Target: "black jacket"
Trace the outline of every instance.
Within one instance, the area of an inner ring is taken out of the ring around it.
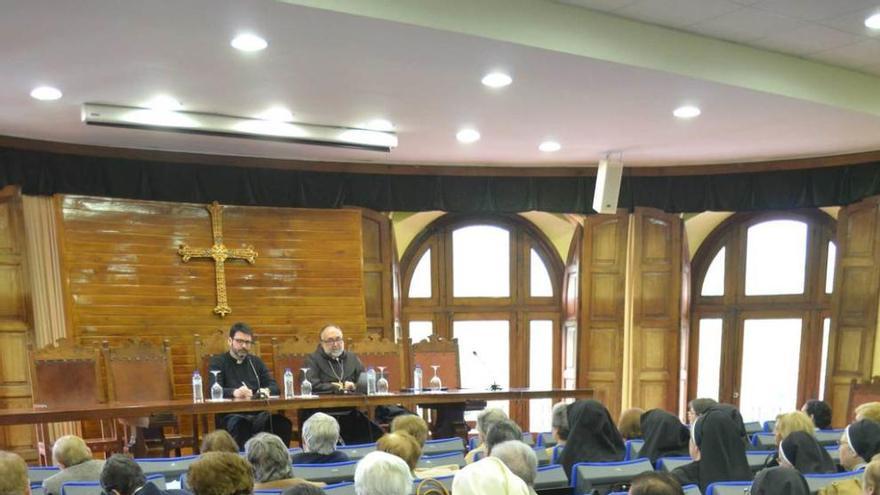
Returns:
[[[327,354],[319,344],[315,352],[309,355],[305,361],[305,365],[308,369],[307,377],[312,385],[312,391],[316,394],[337,392],[338,388],[332,383],[349,381],[356,384],[361,373],[365,372],[365,368],[356,355],[345,350],[339,358],[333,358]]]
[[[223,389],[223,398],[232,398],[234,390],[240,387],[244,382],[254,393],[260,388],[269,388],[271,395],[279,395],[279,387],[266,366],[259,357],[248,355],[240,364],[227,352],[212,356],[209,366],[209,370],[221,370],[218,379]],[[210,398],[210,389],[214,382],[213,373],[206,377],[208,385],[205,396]]]

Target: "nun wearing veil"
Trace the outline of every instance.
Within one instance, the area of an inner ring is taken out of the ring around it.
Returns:
[[[661,409],[653,409],[643,413],[640,419],[641,429],[645,443],[639,453],[639,458],[648,458],[654,464],[660,457],[673,456],[684,456],[689,454],[690,431],[677,417],[670,413]]]
[[[751,495],[810,495],[811,492],[805,479],[799,471],[789,467],[775,467],[766,469],[758,473],[752,485],[750,492]]]
[[[625,444],[607,409],[599,402],[595,400],[579,400],[568,406],[567,413],[569,428],[569,435],[564,448],[559,457],[559,462],[564,468],[567,475],[571,476],[572,466],[579,462],[599,462],[620,461],[625,458]]]
[[[735,416],[731,412],[732,406],[711,408],[698,418],[693,428],[691,442],[691,454],[695,461],[675,469],[671,473],[683,484],[698,484],[703,494],[711,483],[722,481],[748,481],[752,479],[752,473],[747,460],[740,427],[735,420]]]
[[[780,444],[778,451],[779,466],[792,467],[803,474],[814,474],[833,473],[837,471],[836,465],[830,456],[827,450],[820,445],[814,436],[802,431],[797,431],[788,435]]]

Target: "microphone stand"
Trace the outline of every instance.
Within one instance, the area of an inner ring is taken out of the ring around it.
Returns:
[[[503,389],[497,382],[494,374],[486,363],[482,359],[478,354],[476,350],[473,350],[472,353],[486,370],[492,379],[492,383],[487,390],[494,391],[499,391]]]

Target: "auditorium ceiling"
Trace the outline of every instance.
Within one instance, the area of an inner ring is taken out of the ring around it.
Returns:
[[[0,136],[99,146],[308,161],[423,165],[591,167],[608,152],[621,152],[626,166],[663,166],[757,162],[880,150],[880,31],[865,27],[865,18],[880,11],[879,0],[285,0],[164,0],[136,1],[102,0],[5,0],[0,21]],[[380,118],[392,122],[400,144],[389,153],[236,138],[87,126],[81,122],[81,105],[87,102],[140,107],[163,93],[180,101],[183,110],[251,117],[274,105],[288,108],[295,122],[358,127]],[[247,53],[232,48],[229,41],[244,31],[260,35],[269,45],[262,51]],[[480,84],[483,76],[497,70],[510,74],[513,84],[495,90]],[[28,94],[39,85],[56,86],[64,95],[56,101],[37,101]],[[698,106],[702,114],[687,120],[673,117],[673,110],[684,105]],[[467,127],[480,131],[478,142],[458,143],[455,133]],[[559,142],[558,152],[539,151],[540,142]]]

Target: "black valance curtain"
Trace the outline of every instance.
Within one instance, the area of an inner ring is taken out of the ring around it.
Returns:
[[[591,213],[595,177],[491,177],[339,173],[177,163],[85,156],[38,151],[0,148],[0,186],[17,185],[28,195],[75,194],[164,201],[203,203],[218,201],[224,204],[324,208],[358,206],[380,211],[426,211],[510,213],[533,210],[564,213]],[[737,211],[783,209],[846,205],[880,192],[880,162],[870,164],[768,172],[660,177],[627,176],[623,178],[619,202],[619,208],[651,207],[670,212]]]

